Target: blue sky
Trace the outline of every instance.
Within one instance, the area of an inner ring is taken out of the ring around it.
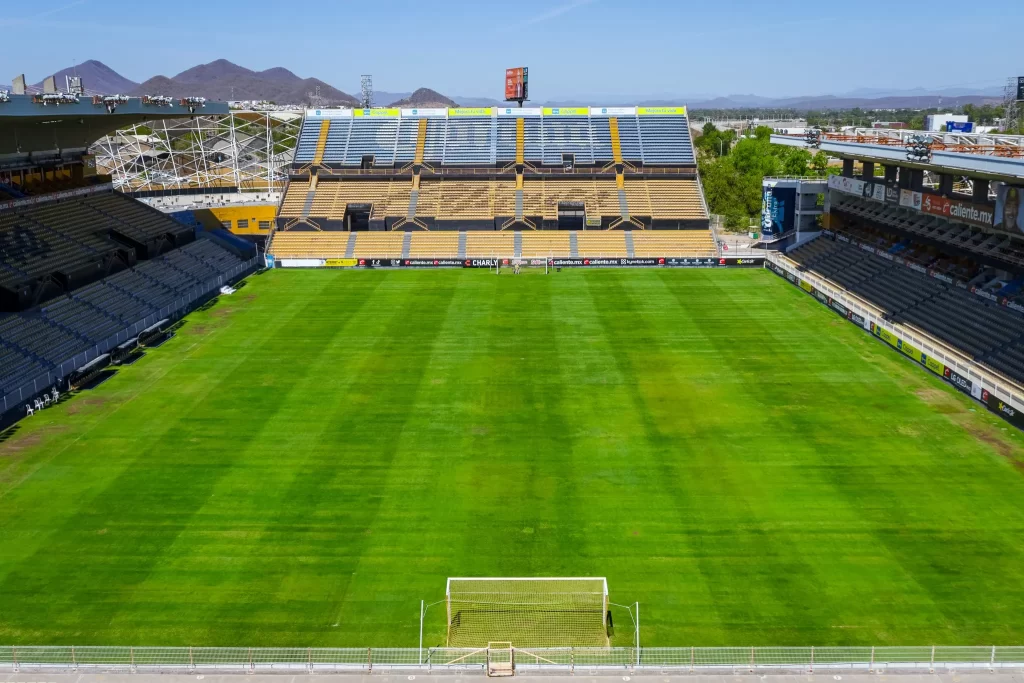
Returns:
[[[179,0],[169,4],[119,0],[45,0],[31,3],[6,3],[1,22],[0,83],[21,72],[33,83],[64,67],[93,57],[137,82],[156,74],[173,75],[195,64],[225,58],[253,69],[283,66],[304,77],[313,76],[349,92],[357,91],[360,73],[373,73],[376,89],[395,92],[428,86],[450,95],[500,97],[504,67],[528,65],[533,99],[624,97],[693,97],[746,92],[771,97],[847,92],[860,88],[988,88],[1024,71],[1019,27],[1024,19],[1023,0],[987,0],[979,17],[979,5],[962,0],[856,0],[848,3],[817,0],[515,0],[329,0],[289,2],[262,0]]]

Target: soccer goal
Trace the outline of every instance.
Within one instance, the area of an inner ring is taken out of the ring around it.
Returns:
[[[452,647],[485,647],[489,641],[510,641],[515,647],[559,647],[608,646],[608,591],[606,578],[550,578],[448,578],[446,592],[447,626],[447,646]]]

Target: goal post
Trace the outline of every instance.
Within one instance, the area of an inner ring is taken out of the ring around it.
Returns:
[[[607,616],[609,607],[607,581],[602,577],[537,577],[471,578],[448,578],[446,590],[447,642],[448,647],[484,647],[488,642],[509,641],[516,647],[605,647],[609,644]]]

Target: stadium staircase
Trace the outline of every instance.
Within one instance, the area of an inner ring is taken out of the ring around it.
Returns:
[[[523,250],[523,236],[521,231],[515,231],[514,235],[513,252],[513,257],[517,258],[521,258]]]
[[[569,238],[569,258],[575,258],[579,257],[578,238],[577,231],[573,230],[575,231],[570,231]]]
[[[458,247],[458,254],[459,258],[466,258],[467,234],[464,230],[459,232]]]
[[[402,252],[402,258],[409,258],[410,254],[412,237],[412,232],[407,231],[403,233]]]
[[[309,218],[316,196],[316,190],[318,183],[318,178],[316,174],[311,175],[301,215],[304,218]]]
[[[635,249],[632,230],[624,230],[624,236],[626,247],[626,255],[631,258],[635,257]]]
[[[415,167],[415,172],[418,176],[419,172],[418,168],[423,164],[426,141],[428,119],[420,119],[418,124],[416,150],[414,160]]]
[[[355,232],[351,232],[348,237],[346,244],[345,251],[345,258],[353,258],[357,236],[358,233]]]
[[[331,125],[331,119],[326,119],[321,122],[319,137],[317,141],[316,148],[312,162],[313,165],[318,166],[322,164],[323,159]]]

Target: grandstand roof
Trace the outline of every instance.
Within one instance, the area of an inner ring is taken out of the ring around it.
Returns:
[[[925,169],[935,172],[1014,182],[1019,182],[1024,176],[1024,138],[1020,138],[1015,145],[947,143],[942,141],[942,134],[913,131],[899,131],[904,135],[922,135],[937,139],[937,144],[933,144],[931,161],[910,161],[907,157],[905,138],[874,136],[823,136],[818,149],[833,157],[854,159],[878,163]],[[771,143],[797,147],[808,147],[804,136],[771,135]]]
[[[210,102],[193,112],[176,101],[164,106],[145,104],[137,97],[118,103],[113,113],[108,113],[106,105],[87,96],[80,97],[77,102],[68,102],[43,104],[30,95],[11,95],[8,101],[0,102],[0,156],[13,155],[17,158],[34,152],[83,150],[110,131],[137,123],[160,119],[178,119],[204,115],[230,113],[226,103]]]

